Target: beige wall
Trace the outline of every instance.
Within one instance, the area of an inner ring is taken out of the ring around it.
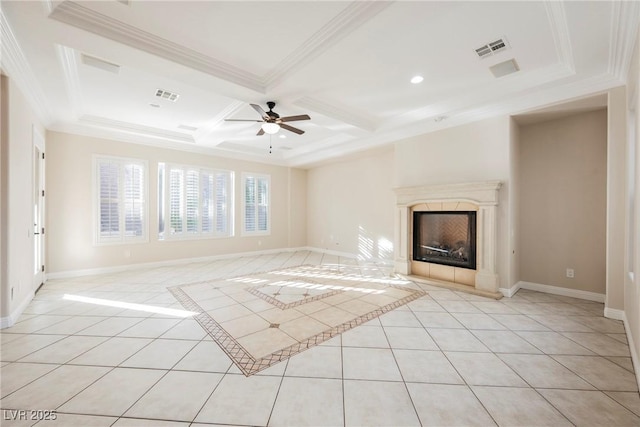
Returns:
[[[520,232],[519,257],[520,279],[523,281],[605,294],[606,219],[607,125],[607,112],[603,110],[546,122],[523,126],[520,130],[519,177],[519,228]],[[575,269],[575,279],[566,278],[566,268]]]
[[[318,167],[308,171],[308,202],[307,239],[308,246],[358,255],[361,259],[393,259],[393,216],[395,205],[395,196],[393,192],[393,149],[387,149],[381,152],[364,153],[353,159]]]
[[[609,91],[608,102],[607,189],[607,224],[606,228],[607,244],[606,292],[605,307],[609,309],[624,310],[624,281],[625,219],[626,215],[625,204],[625,187],[626,173],[625,169],[626,131],[627,110],[626,89],[622,86]]]
[[[519,240],[520,242],[519,215],[520,193],[519,159],[520,157],[520,127],[512,118],[510,121],[510,172],[509,199],[511,203],[509,214],[509,225],[508,238],[509,246],[507,252],[507,256],[509,259],[509,270],[508,283],[512,286],[520,281]]]
[[[288,246],[293,248],[298,247],[303,247],[307,245],[307,171],[305,170],[292,168],[288,170],[289,175],[288,179],[289,187],[288,198],[289,196],[288,207],[288,211],[290,215],[288,234],[289,238]]]
[[[6,324],[12,322],[24,306],[33,296],[35,290],[40,283],[35,283],[33,251],[33,224],[32,220],[33,192],[33,127],[44,135],[44,130],[23,95],[12,79],[2,76],[2,174],[2,220],[2,234],[3,248],[1,257],[3,276],[1,292],[2,302],[0,306],[2,322]]]
[[[629,93],[634,95],[631,101],[633,108],[629,113],[629,127],[627,149],[628,168],[629,173],[627,181],[627,196],[625,202],[628,214],[626,224],[625,271],[624,314],[626,318],[625,326],[626,326],[634,364],[637,374],[640,367],[640,234],[640,100],[638,92],[640,85],[640,33],[636,42],[631,71],[629,76],[630,84]],[[639,384],[640,386],[640,375],[637,375]]]
[[[509,199],[510,181],[511,119],[505,116],[485,120],[419,136],[400,141],[395,144],[395,187],[402,187],[439,184],[445,184],[499,180],[503,185],[500,191],[498,211],[497,250],[497,270],[501,288],[510,288],[515,284],[510,282],[509,231],[511,227],[509,213],[512,206]]]
[[[230,159],[82,136],[53,132],[49,132],[47,138],[47,163],[46,174],[48,199],[47,212],[48,233],[47,250],[50,273],[102,268],[186,258],[194,258],[254,251],[287,248],[292,244],[303,246],[307,237],[303,234],[305,210],[301,200],[306,199],[304,183],[306,172],[282,167]],[[227,238],[173,241],[158,241],[157,194],[157,162],[169,162],[230,170],[235,171],[235,236]],[[94,154],[100,154],[135,158],[147,160],[149,168],[149,243],[96,246],[93,241],[93,216],[92,159]],[[267,236],[246,237],[241,235],[241,172],[265,173],[271,175],[271,234]]]

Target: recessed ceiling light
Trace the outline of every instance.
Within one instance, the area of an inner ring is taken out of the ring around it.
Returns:
[[[150,103],[149,105],[154,108],[160,108],[160,105],[156,103]]]
[[[287,135],[281,134],[280,133],[279,138],[284,139],[287,137],[285,136]]]
[[[423,82],[424,79],[423,76],[417,75],[413,77],[412,77],[410,81],[413,84],[418,84],[422,82]]]

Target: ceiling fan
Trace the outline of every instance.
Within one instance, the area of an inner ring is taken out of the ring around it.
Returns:
[[[277,103],[270,101],[266,103],[270,111],[265,112],[262,107],[256,104],[250,104],[253,109],[261,116],[262,120],[240,119],[225,119],[225,121],[263,122],[263,124],[257,134],[259,136],[265,134],[276,134],[281,128],[290,131],[299,135],[304,134],[303,130],[296,128],[284,123],[287,122],[306,120],[310,120],[310,116],[305,114],[293,116],[280,117],[273,109]]]

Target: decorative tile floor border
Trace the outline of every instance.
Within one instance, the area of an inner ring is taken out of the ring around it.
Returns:
[[[356,327],[419,298],[427,294],[423,291],[394,285],[387,285],[387,287],[401,290],[409,293],[409,295],[372,311],[356,317],[348,321],[263,357],[256,359],[234,338],[228,333],[181,288],[188,285],[181,285],[168,288],[175,298],[189,311],[198,312],[193,317],[231,359],[241,371],[247,377],[289,358],[303,351],[318,345],[340,334]],[[311,302],[308,300],[303,303]]]
[[[278,308],[284,310],[296,307],[302,305],[320,300],[337,294],[343,293],[345,291],[337,290],[330,291],[320,295],[316,295],[312,297],[304,298],[300,300],[289,303],[285,303],[275,298],[260,291],[259,289],[264,288],[261,286],[250,288],[246,291],[255,296],[256,296]],[[313,283],[307,280],[302,280],[305,282]]]

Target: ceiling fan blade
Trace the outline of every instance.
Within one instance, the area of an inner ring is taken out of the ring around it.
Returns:
[[[276,122],[287,122],[305,120],[310,120],[310,116],[305,114],[306,115],[300,115],[292,116],[282,117],[276,120]]]
[[[245,119],[224,119],[224,121],[228,121],[245,122],[263,122],[263,120],[259,120]]]
[[[299,135],[304,134],[304,131],[294,127],[284,124],[283,125],[281,122],[280,127],[286,130],[290,131]]]
[[[266,133],[264,131],[261,127],[259,131],[258,131],[256,135],[259,136],[263,135],[264,134]]]
[[[255,104],[250,104],[253,109],[264,119],[262,120],[269,120],[270,118],[264,110],[259,105]]]

